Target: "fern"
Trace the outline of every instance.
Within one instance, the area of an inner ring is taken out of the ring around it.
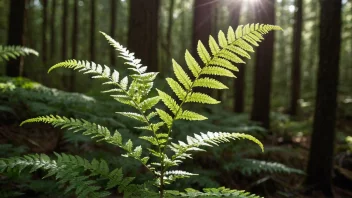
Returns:
[[[181,196],[182,197],[196,197],[200,198],[205,197],[223,197],[223,196],[227,197],[246,198],[260,198],[259,196],[243,191],[236,190],[232,190],[224,187],[219,187],[221,188],[204,188],[203,191],[205,192],[203,192],[190,188],[185,189],[186,192],[170,191],[166,191],[166,194],[177,195]]]
[[[297,169],[288,167],[285,165],[280,163],[263,161],[251,159],[237,159],[235,162],[226,164],[224,169],[234,169],[238,170],[244,175],[249,175],[263,173],[272,173],[270,174],[277,173],[284,173],[289,174],[293,173],[298,174],[306,174],[301,170]]]
[[[32,49],[26,47],[18,46],[4,46],[0,45],[0,62],[4,61],[3,60],[16,59],[17,57],[24,56],[32,54],[36,56],[39,56],[39,53],[36,51]]]
[[[77,60],[68,60],[57,64],[50,68],[48,72],[58,68],[70,68],[86,74],[91,74],[93,78],[98,78],[104,80],[103,84],[113,86],[103,92],[110,94],[116,101],[134,108],[136,112],[116,112],[121,115],[139,122],[140,126],[134,128],[149,131],[149,135],[139,137],[150,143],[151,147],[146,149],[149,153],[148,157],[143,157],[142,146],[134,146],[131,139],[124,143],[121,134],[117,131],[111,133],[106,127],[80,119],[75,119],[58,116],[43,116],[26,120],[22,124],[34,122],[43,122],[58,127],[65,128],[73,132],[79,132],[92,138],[118,146],[127,153],[122,156],[136,159],[155,175],[154,184],[158,189],[158,193],[160,197],[175,195],[180,196],[202,197],[209,196],[258,197],[244,192],[225,188],[213,189],[204,189],[204,192],[188,189],[184,192],[170,191],[165,191],[165,185],[174,182],[178,179],[182,179],[198,175],[187,171],[170,168],[180,165],[186,158],[192,158],[191,152],[204,151],[201,147],[205,146],[212,147],[232,140],[247,139],[258,145],[263,152],[263,144],[254,137],[247,134],[227,132],[211,132],[196,134],[187,137],[185,142],[171,143],[173,126],[176,120],[184,120],[193,121],[206,119],[208,117],[184,108],[185,103],[217,104],[221,102],[206,94],[194,91],[194,87],[202,87],[212,89],[228,89],[225,85],[213,77],[218,76],[236,77],[233,72],[239,71],[237,67],[231,63],[244,63],[243,58],[250,58],[249,52],[253,52],[253,45],[257,46],[259,42],[263,40],[263,35],[273,30],[281,30],[278,26],[253,24],[244,26],[239,26],[235,31],[230,27],[226,35],[221,30],[218,35],[218,42],[211,36],[209,40],[210,53],[202,42],[198,42],[197,51],[201,62],[197,62],[195,58],[186,50],[185,56],[186,64],[192,75],[191,77],[176,61],[172,59],[172,65],[175,78],[167,78],[166,81],[178,100],[162,90],[156,89],[157,96],[150,96],[153,90],[153,83],[158,73],[154,72],[147,72],[147,67],[142,65],[140,60],[119,43],[104,33],[101,33],[117,51],[120,57],[125,59],[127,67],[131,72],[128,76],[121,76],[117,70],[113,70],[106,66],[87,61]],[[107,188],[118,186],[120,192],[124,191],[126,196],[132,196],[138,185],[130,183],[132,179],[121,179],[121,169],[116,169],[110,172],[104,160],[89,162],[79,156],[57,155],[58,160],[51,160],[45,155],[26,156],[22,158],[11,158],[0,161],[3,172],[17,166],[20,170],[29,166],[34,170],[41,168],[49,171],[48,176],[56,175],[60,183],[69,183],[66,192],[76,188],[76,194],[80,196],[100,192],[100,188],[95,186],[96,182],[90,180],[92,175],[110,179],[107,184]],[[89,176],[79,176],[78,167],[93,174]],[[140,191],[145,196],[151,196],[152,192],[148,187]],[[167,109],[160,107],[155,107],[160,101]],[[103,191],[96,196],[106,195],[107,191]],[[167,155],[169,150],[173,152],[172,156]],[[149,160],[149,154],[155,156]]]

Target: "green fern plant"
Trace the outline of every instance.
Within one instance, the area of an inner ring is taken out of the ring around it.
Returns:
[[[38,56],[39,56],[39,53],[36,51],[32,49],[26,47],[18,46],[4,46],[0,45],[0,62],[4,61],[4,60],[15,59],[21,56],[25,56],[31,54]]]
[[[148,97],[153,88],[153,82],[157,76],[157,72],[147,72],[147,67],[142,65],[138,59],[124,47],[109,36],[102,32],[104,36],[113,47],[118,51],[121,58],[125,59],[128,68],[132,73],[128,76],[121,76],[119,72],[106,66],[87,61],[69,60],[57,64],[50,68],[49,72],[57,68],[70,68],[86,74],[92,74],[94,78],[105,80],[104,85],[110,85],[114,87],[103,91],[110,94],[117,101],[134,108],[136,112],[117,112],[117,113],[140,122],[142,124],[135,128],[148,131],[150,135],[139,137],[152,145],[148,148],[134,145],[132,140],[124,141],[119,131],[112,132],[106,127],[80,119],[73,119],[55,115],[43,116],[26,120],[21,124],[36,122],[42,122],[83,134],[116,146],[125,151],[124,157],[132,158],[138,161],[155,176],[151,186],[149,181],[143,184],[132,184],[133,177],[123,177],[122,170],[118,168],[111,170],[104,160],[95,160],[89,161],[78,156],[72,156],[64,154],[56,154],[57,159],[53,160],[44,154],[9,158],[0,160],[0,171],[4,172],[16,169],[20,171],[28,167],[33,171],[41,168],[49,172],[45,177],[56,175],[58,182],[66,187],[66,193],[74,190],[77,197],[103,197],[109,194],[107,190],[118,187],[118,191],[126,197],[173,197],[177,196],[202,197],[208,196],[215,197],[225,196],[238,197],[258,197],[243,191],[233,190],[225,188],[218,188],[206,189],[202,192],[192,189],[187,189],[183,192],[167,189],[167,185],[172,183],[179,179],[184,179],[198,174],[176,169],[186,158],[192,158],[192,152],[205,151],[203,147],[212,147],[233,140],[246,139],[255,143],[263,150],[263,145],[259,140],[249,134],[226,132],[206,132],[198,133],[188,136],[185,141],[173,141],[172,136],[172,131],[175,121],[180,120],[196,121],[208,119],[205,116],[185,108],[186,103],[217,104],[221,102],[208,95],[194,90],[197,86],[212,89],[228,89],[225,85],[212,76],[236,77],[233,73],[239,70],[232,63],[244,63],[243,58],[250,58],[249,52],[254,52],[253,46],[257,46],[263,39],[262,35],[274,30],[282,30],[278,26],[258,24],[239,26],[235,31],[230,27],[226,35],[221,30],[218,35],[218,42],[210,35],[209,40],[210,54],[202,42],[198,42],[197,51],[201,61],[199,63],[187,50],[184,56],[192,77],[174,60],[172,61],[175,78],[166,78],[167,83],[176,97],[156,88],[157,96]],[[105,181],[105,188],[101,187],[100,181]],[[157,105],[160,101],[166,108]]]

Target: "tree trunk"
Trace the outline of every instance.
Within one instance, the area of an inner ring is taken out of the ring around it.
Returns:
[[[308,163],[307,176],[306,184],[311,190],[322,191],[325,196],[332,197],[332,191],[331,180],[335,132],[335,126],[337,99],[337,91],[339,67],[339,60],[341,36],[341,1],[333,0],[321,0],[320,21],[319,54],[319,61],[317,87],[314,121],[313,126],[313,131],[311,140],[310,155]]]
[[[273,56],[274,39],[274,35],[271,31],[265,38],[265,39],[257,49],[254,79],[254,93],[253,95],[254,99],[252,107],[251,118],[254,121],[262,122],[262,126],[268,129],[270,128],[270,105],[271,83],[272,74]],[[256,6],[256,20],[258,23],[269,24],[275,24],[275,0],[266,0]]]
[[[96,61],[95,54],[95,26],[96,10],[95,12],[96,4],[96,0],[91,0],[91,7],[90,24],[90,61]]]
[[[63,7],[62,24],[62,47],[61,45],[62,51],[62,61],[65,61],[67,58],[67,29],[68,9],[68,0],[63,0]]]
[[[117,11],[118,1],[114,0],[111,0],[111,17],[110,36],[113,38],[115,38],[115,33],[117,17]],[[111,66],[116,66],[116,50],[113,48],[111,48],[110,53],[110,62]]]
[[[51,58],[55,57],[56,38],[57,40],[56,35],[55,25],[56,19],[56,2],[58,1],[52,0],[51,15],[50,32],[51,30],[50,36],[51,34],[50,43],[51,47],[50,50],[50,54]]]
[[[42,2],[43,8],[43,15],[42,34],[42,52],[41,56],[42,56],[43,65],[46,66],[47,60],[47,38],[46,34],[47,30],[47,10],[48,4],[47,0],[43,0]]]
[[[11,0],[10,3],[10,13],[8,31],[8,36],[7,45],[24,45],[24,25],[25,11],[25,7],[26,1],[24,0]],[[9,76],[13,77],[22,76],[23,72],[23,59],[22,57],[17,59],[12,59],[7,62],[6,69],[6,75]]]
[[[296,0],[296,9],[294,14],[294,18],[293,37],[293,46],[291,76],[291,100],[290,113],[293,117],[297,115],[298,107],[298,101],[300,97],[301,81],[301,62],[300,58],[301,46],[302,21],[302,0]]]
[[[207,48],[209,50],[208,44],[209,36],[212,32],[212,18],[210,13],[214,12],[213,11],[213,4],[216,3],[212,0],[195,0],[194,3],[193,30],[192,45],[193,56],[197,54],[197,44],[199,39]],[[194,56],[197,57],[199,56]]]
[[[160,0],[130,0],[130,16],[129,21],[128,44],[128,48],[130,51],[135,53],[136,58],[141,59],[142,64],[147,65],[150,72],[157,72],[158,70],[158,20]]]
[[[201,63],[201,61],[198,55],[197,50],[197,46],[199,39],[204,45],[208,51],[210,51],[209,44],[208,46],[209,37],[212,33],[212,16],[214,11],[214,7],[218,3],[212,0],[195,0],[194,3],[193,29],[192,42],[192,52],[196,60],[200,63]],[[206,94],[211,96],[213,95],[213,91],[209,89],[205,88],[196,88],[195,91],[202,92]]]
[[[173,18],[174,6],[175,2],[174,0],[170,0],[169,14],[168,19],[168,23],[166,39],[167,57],[167,63],[169,63],[171,62],[172,48],[172,40],[171,35],[172,37]]]
[[[78,25],[79,27],[78,18],[78,6],[79,0],[75,0],[74,2],[73,17],[72,36],[72,57],[73,59],[77,59],[78,44],[79,32]],[[73,70],[71,70],[69,86],[69,91],[71,91],[71,92],[75,90],[75,76],[76,72]]]
[[[236,64],[237,68],[238,67],[239,71],[236,75],[237,78],[234,81],[234,94],[235,92],[234,99],[234,112],[240,113],[244,112],[244,100],[245,94],[244,96],[245,84],[245,69],[244,64]],[[243,0],[233,0],[229,6],[230,16],[230,24],[235,31],[236,29],[239,24],[240,15],[242,3]]]

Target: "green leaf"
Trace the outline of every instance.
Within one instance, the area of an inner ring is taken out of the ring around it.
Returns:
[[[211,59],[211,58],[208,52],[204,46],[201,41],[198,41],[197,50],[199,56],[203,62],[203,63],[207,64]]]
[[[193,102],[207,104],[217,104],[221,102],[219,101],[218,101],[210,96],[206,94],[197,92],[192,93],[189,97],[188,96],[186,102]]]
[[[180,109],[179,105],[176,102],[171,96],[158,89],[157,88],[158,95],[159,93],[160,98],[167,107],[175,114],[177,113],[178,109]]]
[[[179,83],[174,80],[171,78],[166,78],[166,80],[170,87],[176,95],[181,101],[183,101],[187,93],[186,92]]]
[[[222,50],[221,53],[220,53],[217,55],[223,58],[231,61],[235,63],[245,63],[242,59],[232,52],[227,50]]]
[[[209,46],[211,50],[213,56],[215,56],[220,50],[220,49],[217,43],[213,37],[211,36],[209,36]]]
[[[149,98],[143,101],[143,103],[142,101],[140,105],[143,112],[145,112],[147,110],[151,109],[153,107],[160,101],[160,97],[158,96],[154,96],[156,97]]]
[[[233,28],[230,26],[228,29],[227,36],[228,42],[231,43],[235,40],[235,36]]]
[[[146,121],[143,115],[137,113],[129,112],[115,112],[117,113],[130,118],[143,122],[147,122]]]
[[[197,78],[198,77],[201,70],[201,69],[198,63],[197,62],[189,52],[190,51],[186,50],[185,57],[186,62],[188,67],[192,73],[195,78]]]
[[[223,48],[224,48],[228,45],[227,42],[226,38],[224,33],[220,30],[218,34],[218,38],[220,46]]]
[[[159,145],[156,138],[149,136],[142,136],[138,138],[145,140],[149,142],[153,145],[158,146]]]
[[[164,111],[160,109],[156,109],[157,112],[160,118],[166,123],[169,128],[170,128],[171,124],[172,126],[173,119],[169,114]]]
[[[211,62],[211,63],[209,64],[214,65],[226,68],[233,71],[239,71],[237,67],[235,66],[229,61],[225,59],[219,57],[215,57]]]
[[[220,67],[212,66],[207,66],[209,67],[205,67],[202,71],[202,75],[203,74],[215,75],[220,76],[235,77],[233,73],[230,71],[226,69]]]
[[[173,64],[173,67],[174,73],[179,82],[188,90],[190,87],[192,83],[192,82],[186,73],[178,63],[174,60],[172,60]]]
[[[219,81],[218,80],[206,77],[205,78],[201,78],[197,79],[194,83],[194,87],[202,87],[216,89],[228,89],[228,87]]]
[[[191,111],[185,110],[183,113],[176,117],[176,119],[181,119],[188,120],[192,121],[190,120],[204,120],[208,119],[204,116],[197,113]]]

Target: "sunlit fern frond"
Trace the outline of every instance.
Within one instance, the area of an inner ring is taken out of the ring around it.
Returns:
[[[244,63],[243,58],[250,58],[249,52],[254,52],[252,45],[257,46],[263,39],[262,35],[266,34],[273,30],[281,30],[280,26],[257,24],[250,24],[252,25],[240,26],[234,31],[231,27],[228,29],[227,36],[221,31],[219,33],[217,42],[211,35],[209,38],[209,43],[210,53],[200,40],[198,43],[197,50],[201,63],[197,62],[195,58],[186,50],[185,57],[187,66],[193,76],[191,78],[184,69],[174,60],[172,62],[175,79],[169,78],[166,79],[169,86],[181,102],[181,104],[179,104],[169,95],[163,92],[158,91],[162,101],[171,111],[174,115],[174,119],[195,120],[203,120],[207,118],[205,117],[193,112],[182,110],[182,103],[190,103],[217,104],[221,102],[204,93],[194,92],[193,88],[198,87],[203,87],[213,89],[226,89],[227,87],[216,79],[208,76],[217,76],[236,77],[233,73],[238,71],[238,68],[233,64],[240,63]],[[171,115],[166,117],[172,117]]]
[[[0,45],[0,62],[2,62],[4,60],[15,59],[21,56],[24,56],[32,54],[36,56],[39,56],[39,53],[36,51],[32,49],[26,47],[18,46],[4,46]]]
[[[119,54],[119,57],[124,58],[129,69],[134,73],[128,76],[121,77],[119,72],[116,70],[112,70],[106,65],[102,66],[93,62],[86,61],[68,60],[57,64],[51,67],[48,72],[61,67],[74,69],[84,73],[85,74],[93,74],[93,78],[97,78],[105,80],[103,84],[115,86],[114,87],[103,92],[108,93],[119,102],[133,107],[139,111],[138,113],[119,113],[122,115],[134,119],[136,119],[144,123],[144,129],[155,132],[159,128],[153,126],[153,124],[149,122],[152,116],[157,114],[151,109],[160,101],[159,96],[148,97],[148,95],[152,89],[154,81],[158,73],[156,72],[146,72],[148,66],[143,66],[140,59],[136,59],[133,53],[129,52],[126,48],[109,36],[102,32],[104,36],[112,46],[116,49]]]
[[[45,123],[50,124],[55,127],[61,127],[62,129],[66,129],[71,131],[74,133],[80,132],[84,135],[94,138],[98,139],[98,141],[104,141],[111,144],[115,145],[121,148],[127,152],[126,156],[132,157],[141,162],[145,165],[149,158],[145,157],[141,158],[142,152],[142,147],[140,146],[133,148],[133,143],[130,139],[125,143],[124,143],[121,135],[116,129],[113,135],[107,128],[94,123],[92,123],[82,119],[76,119],[50,115],[51,116],[42,116],[35,118],[28,119],[22,122],[21,125],[28,123],[37,122],[41,122]]]
[[[251,141],[257,144],[261,149],[263,152],[264,148],[263,145],[259,140],[252,136],[247,134],[241,133],[216,132],[208,132],[206,133],[194,134],[194,137],[188,136],[187,137],[187,143],[186,143],[182,141],[178,141],[178,143],[173,143],[168,147],[175,153],[172,157],[172,161],[174,161],[176,165],[177,164],[181,163],[184,159],[188,158],[192,158],[190,153],[188,152],[195,151],[205,151],[202,149],[198,147],[205,146],[211,147],[214,145],[218,146],[218,144],[228,142],[231,140],[246,139]]]

